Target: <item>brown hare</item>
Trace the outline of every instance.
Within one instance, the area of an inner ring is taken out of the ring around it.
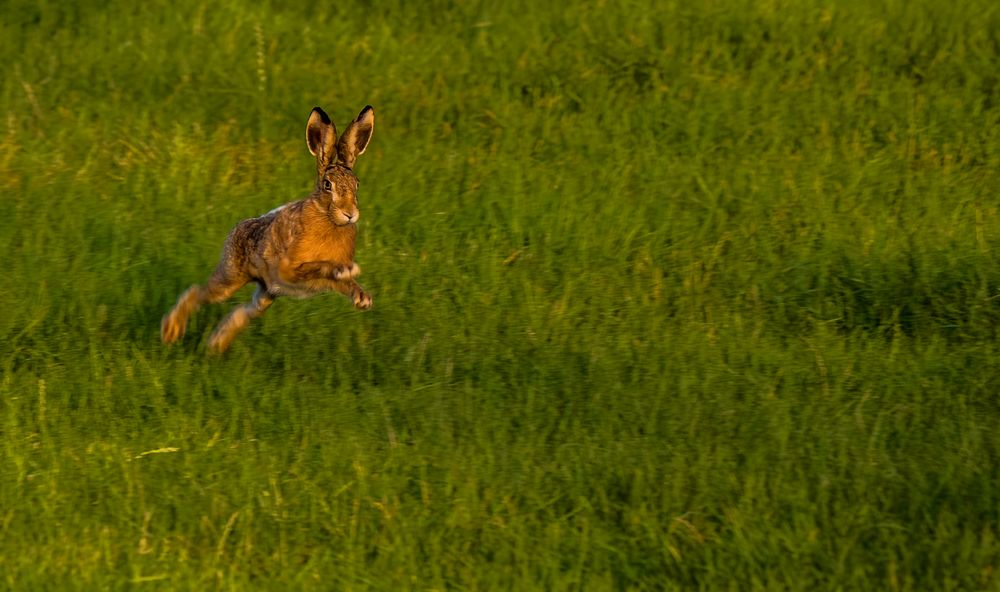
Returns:
[[[333,290],[348,296],[356,308],[366,310],[372,307],[372,298],[355,280],[361,271],[354,261],[356,230],[359,213],[357,195],[358,181],[352,169],[358,156],[365,152],[373,132],[375,111],[367,105],[339,138],[329,117],[319,106],[313,109],[308,119],[306,131],[307,146],[316,159],[317,177],[315,190],[307,198],[281,206],[259,217],[242,221],[231,231],[224,244],[221,260],[205,286],[193,285],[180,296],[176,305],[162,320],[161,337],[164,343],[172,343],[183,337],[188,319],[202,304],[222,302],[250,281],[258,284],[251,302],[237,307],[221,321],[210,338],[209,349],[215,352],[224,352],[239,332],[253,319],[265,312],[278,296],[306,297]]]

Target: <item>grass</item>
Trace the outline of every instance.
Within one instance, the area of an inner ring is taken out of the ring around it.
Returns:
[[[676,2],[579,3],[575,5],[380,2],[289,7],[245,2],[54,3],[11,0],[0,10],[0,238],[6,278],[0,301],[0,587],[11,589],[548,589],[794,589],[961,590],[1000,589],[1000,443],[997,230],[1000,220],[1000,12],[990,2],[710,2],[696,8]],[[234,303],[202,309],[178,347],[159,344],[158,321],[185,287],[206,278],[232,225],[309,192],[314,168],[301,137],[310,107],[321,104],[341,127],[369,102],[378,114],[372,145],[357,164],[362,212],[357,256],[376,308],[359,314],[340,296],[279,301],[219,358],[205,355],[206,334]]]

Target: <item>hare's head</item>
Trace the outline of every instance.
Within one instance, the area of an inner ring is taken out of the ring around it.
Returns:
[[[336,128],[327,114],[319,106],[313,109],[307,124],[306,136],[309,150],[316,157],[317,169],[317,180],[315,193],[327,206],[335,224],[342,226],[356,223],[360,215],[357,197],[358,181],[352,169],[357,157],[365,151],[372,135],[374,124],[374,112],[372,106],[366,106],[338,139]]]

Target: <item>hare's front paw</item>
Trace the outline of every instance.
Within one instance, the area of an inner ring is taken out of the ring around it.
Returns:
[[[334,280],[350,280],[360,275],[360,267],[355,263],[353,262],[347,265],[341,265],[334,269],[332,275]]]
[[[354,306],[358,309],[363,310],[367,310],[371,308],[373,304],[373,301],[371,295],[362,289],[358,288],[353,295]]]

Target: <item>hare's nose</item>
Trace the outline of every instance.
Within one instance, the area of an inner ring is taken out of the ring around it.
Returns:
[[[345,213],[345,217],[346,217],[348,222],[352,222],[356,220],[358,216],[358,212],[354,212],[352,213]]]

